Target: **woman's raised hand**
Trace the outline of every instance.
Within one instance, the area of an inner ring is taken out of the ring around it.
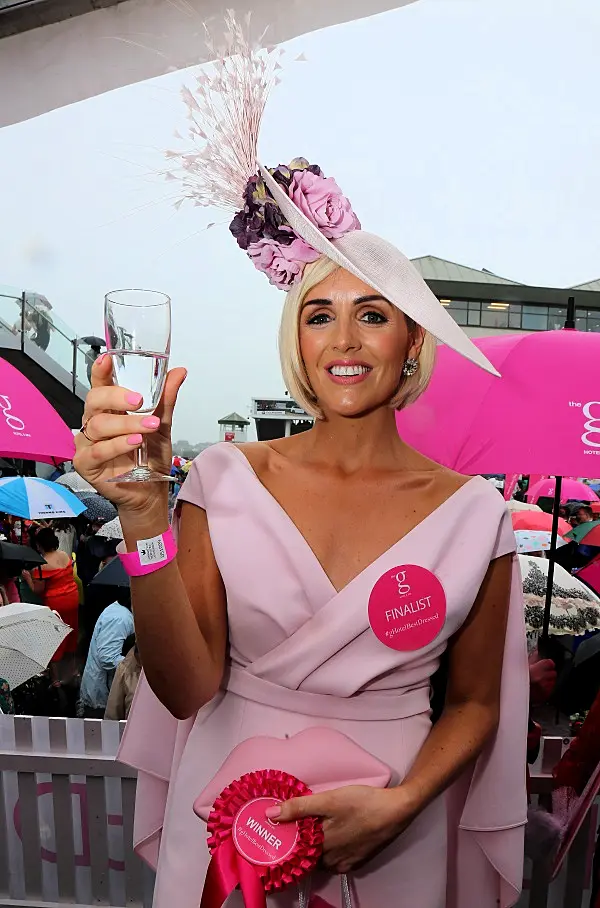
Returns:
[[[92,370],[92,388],[87,395],[83,419],[85,435],[81,431],[76,437],[75,469],[101,494],[115,504],[120,510],[145,511],[166,500],[168,484],[160,482],[122,483],[107,482],[135,466],[135,452],[142,442],[142,436],[147,436],[149,465],[153,469],[166,474],[170,473],[172,456],[171,435],[172,416],[179,390],[187,374],[184,368],[175,368],[168,373],[160,403],[153,415],[131,413],[142,405],[141,395],[113,384],[111,356],[105,354],[97,359]]]

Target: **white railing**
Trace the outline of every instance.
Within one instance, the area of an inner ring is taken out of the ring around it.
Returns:
[[[132,847],[134,802],[136,781],[134,771],[116,761],[115,756],[122,731],[121,723],[89,720],[0,716],[0,908],[56,908],[60,905],[92,906],[105,905],[151,908],[153,876],[134,853]]]
[[[0,716],[0,908],[50,908],[106,906],[130,906],[134,908],[151,908],[153,876],[133,852],[132,845],[136,772],[114,760],[125,723],[91,720]],[[596,803],[573,844],[559,877],[549,886],[544,869],[527,866],[524,892],[517,908],[589,908],[591,868],[598,812]],[[551,769],[565,746],[561,738],[546,738],[532,779],[535,796],[547,800],[551,789]]]

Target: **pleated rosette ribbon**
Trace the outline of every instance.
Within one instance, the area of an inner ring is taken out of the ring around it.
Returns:
[[[215,801],[207,822],[208,842],[211,858],[206,877],[200,908],[221,908],[231,893],[240,886],[246,908],[266,908],[266,893],[280,891],[290,885],[296,885],[315,868],[322,852],[323,832],[321,820],[315,817],[303,818],[293,823],[279,824],[266,818],[265,809],[291,798],[312,794],[311,790],[300,780],[286,772],[275,770],[262,770],[245,774],[226,787]]]

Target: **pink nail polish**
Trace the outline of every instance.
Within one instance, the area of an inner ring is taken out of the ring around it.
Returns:
[[[126,395],[126,402],[132,406],[137,407],[142,401],[142,395],[135,392],[131,392]]]
[[[281,815],[281,808],[278,806],[268,807],[265,811],[265,816],[269,819],[273,820]]]
[[[153,416],[149,416],[142,419],[141,423],[142,427],[154,429],[160,425],[160,418]]]
[[[127,444],[134,446],[141,444],[142,440],[142,435],[138,433],[139,434],[133,434],[127,437]]]
[[[105,359],[107,355],[108,354],[102,353],[104,354],[101,354],[97,357],[96,362],[97,365],[101,365]]]

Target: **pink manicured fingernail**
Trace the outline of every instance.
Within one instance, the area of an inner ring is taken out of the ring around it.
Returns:
[[[127,437],[127,443],[133,446],[141,444],[142,440],[142,435],[138,433],[139,434],[133,434]]]
[[[269,807],[265,810],[265,815],[267,818],[272,820],[278,818],[281,814],[281,807],[277,806]]]
[[[157,428],[160,424],[160,418],[153,416],[149,416],[142,419],[141,424],[143,427],[152,429]]]
[[[126,399],[127,403],[133,406],[138,406],[142,401],[142,395],[135,392],[131,392],[126,395]]]
[[[102,363],[105,359],[107,355],[108,354],[102,353],[104,354],[101,354],[97,357],[96,362],[97,365],[101,365]]]

